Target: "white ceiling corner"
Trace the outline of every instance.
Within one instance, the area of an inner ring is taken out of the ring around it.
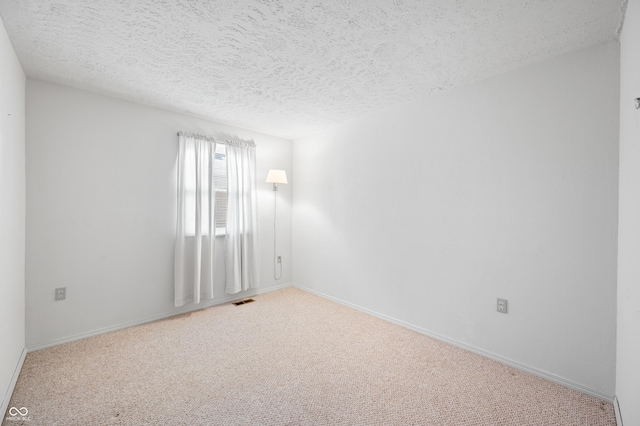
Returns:
[[[624,0],[363,0],[359,1],[337,0],[107,0],[103,1],[51,0],[0,0],[0,14],[24,70],[29,76],[250,128],[290,139],[294,139],[366,113],[474,81],[576,49],[616,38],[623,19]]]

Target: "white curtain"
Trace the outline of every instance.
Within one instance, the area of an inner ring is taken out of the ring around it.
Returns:
[[[256,160],[254,143],[245,143],[227,142],[227,194],[228,198],[226,232],[226,250],[225,255],[226,277],[226,293],[233,294],[258,286],[259,282],[259,256],[257,220]]]
[[[213,285],[215,250],[215,192],[213,176],[213,165],[216,146],[215,140],[197,135],[189,135],[179,132],[178,170],[178,209],[175,254],[175,307],[181,306],[187,303],[194,303],[213,298]]]

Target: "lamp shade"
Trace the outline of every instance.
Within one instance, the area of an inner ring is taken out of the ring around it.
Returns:
[[[267,183],[282,184],[286,184],[288,183],[286,175],[286,172],[283,170],[270,169],[266,180]]]

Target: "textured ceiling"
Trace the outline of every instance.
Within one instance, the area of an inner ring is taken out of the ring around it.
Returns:
[[[474,81],[576,49],[616,38],[623,19],[625,0],[245,0],[84,0],[0,0],[0,14],[25,72],[29,76],[233,124],[292,139],[381,108]]]

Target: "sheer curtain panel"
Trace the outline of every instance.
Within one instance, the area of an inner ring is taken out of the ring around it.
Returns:
[[[226,286],[226,293],[233,294],[259,286],[259,258],[257,212],[256,166],[255,143],[227,142],[227,198],[228,196],[225,248]]]
[[[216,146],[216,140],[198,135],[191,135],[179,132],[178,169],[177,226],[175,252],[175,298],[174,303],[176,307],[189,303],[194,303],[213,298],[213,286],[215,251],[215,192],[213,175]]]

